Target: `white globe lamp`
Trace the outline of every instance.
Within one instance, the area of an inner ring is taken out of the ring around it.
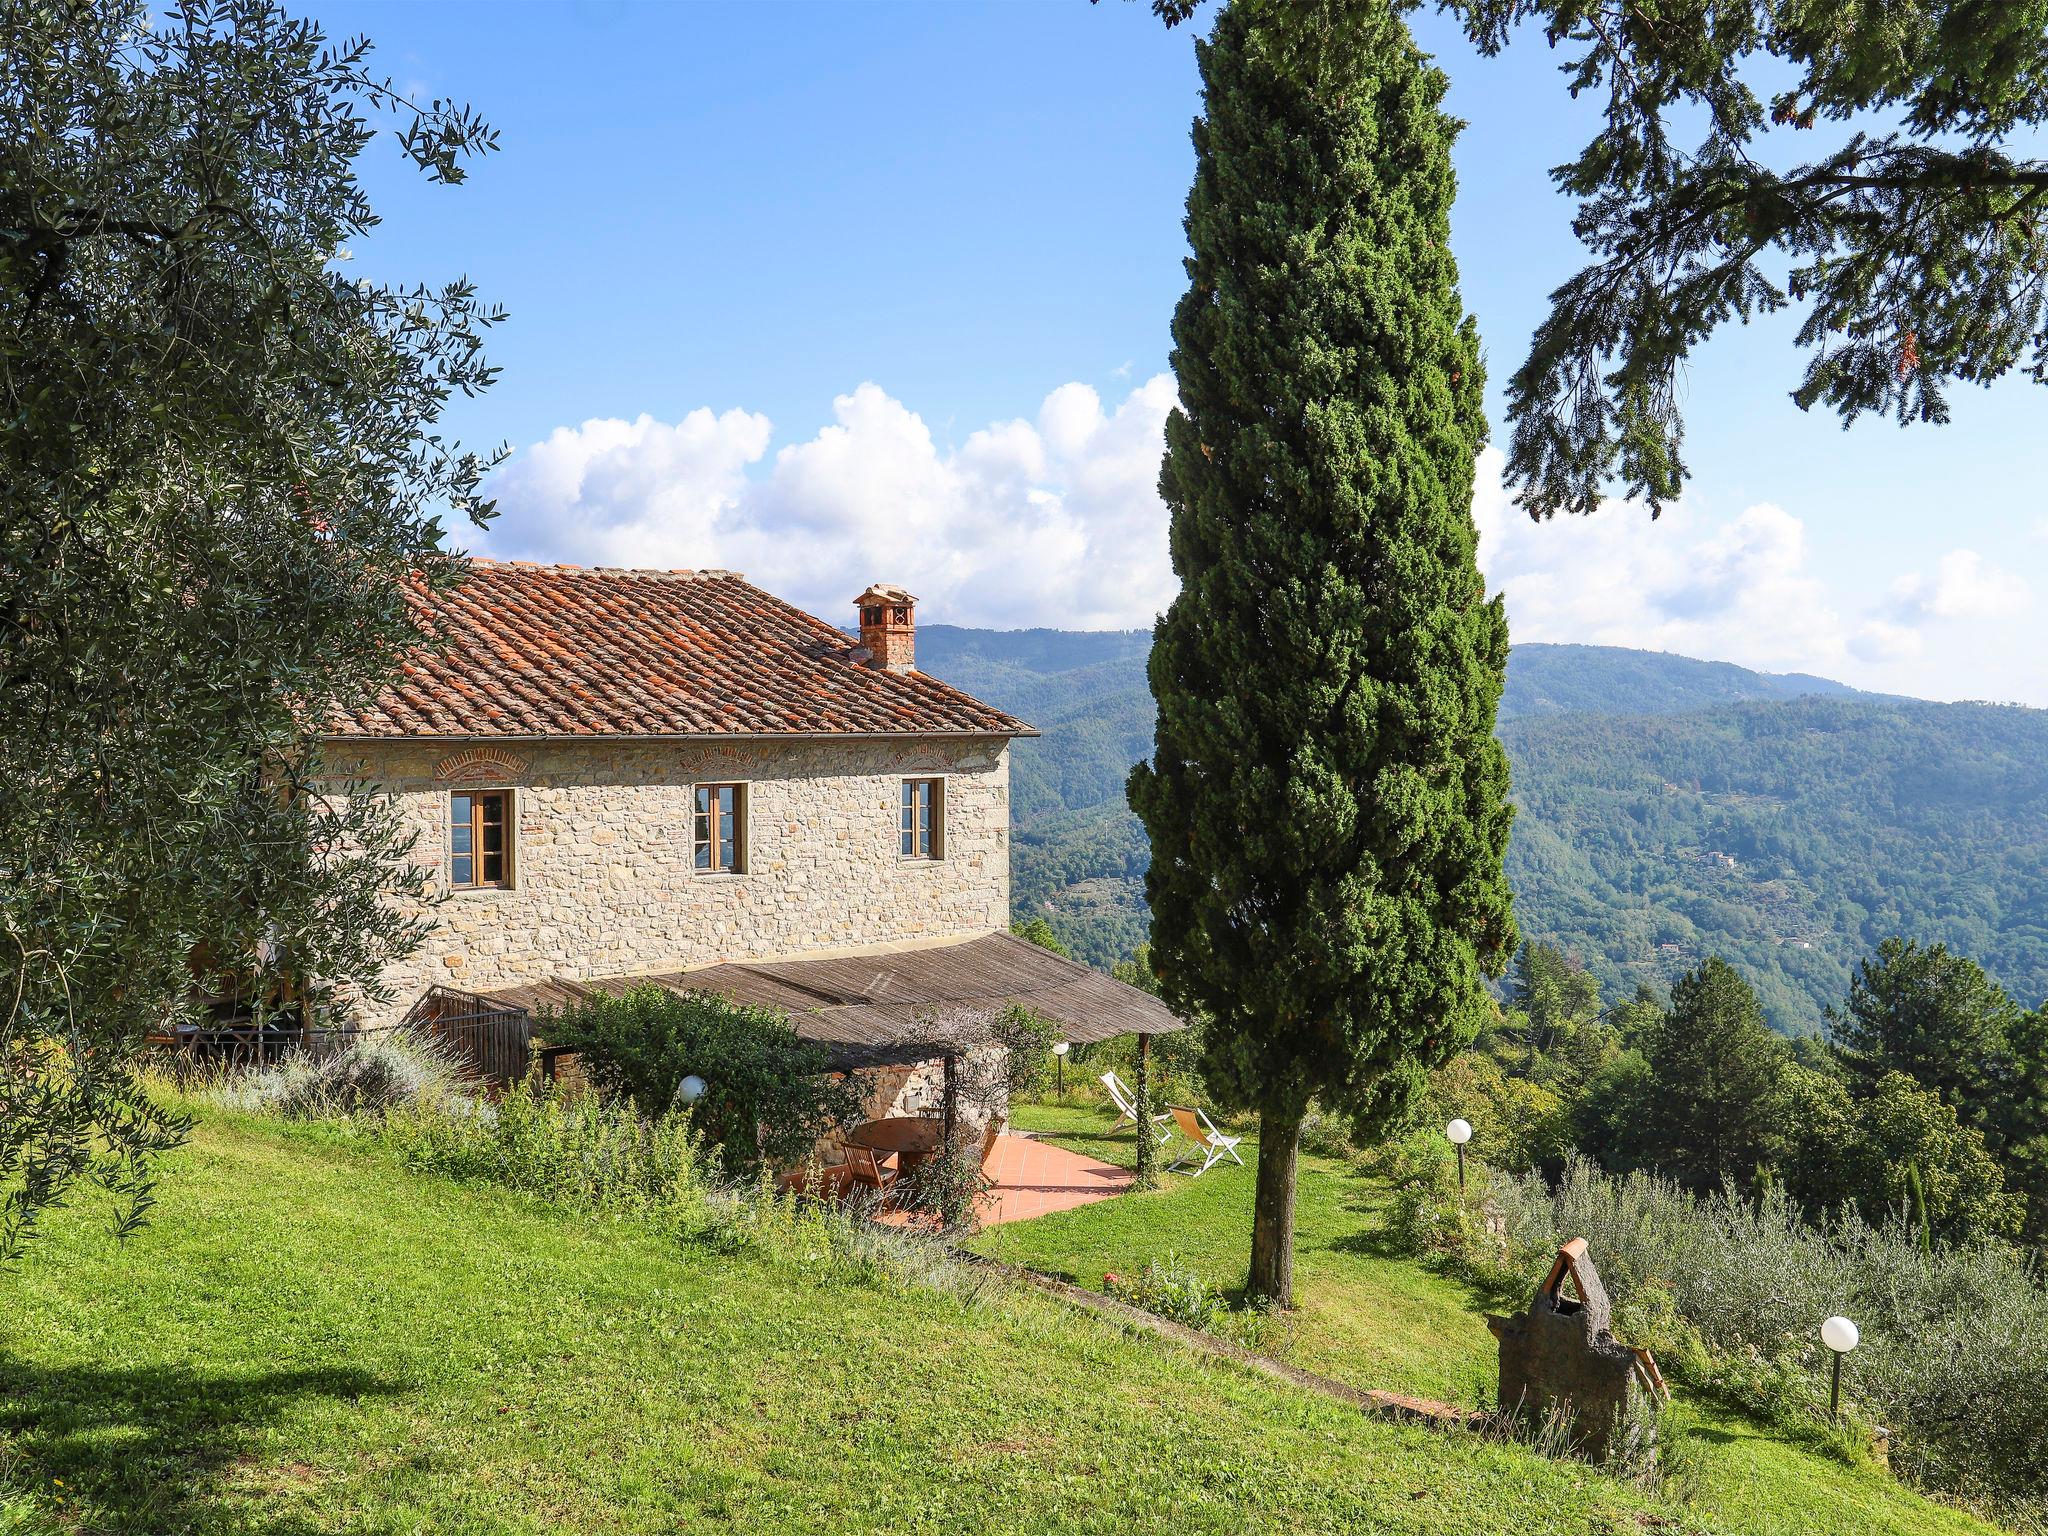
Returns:
[[[1063,1076],[1064,1060],[1070,1049],[1072,1043],[1064,1039],[1053,1044],[1051,1049],[1056,1059],[1056,1093],[1062,1100],[1064,1097],[1064,1080]]]
[[[1469,1122],[1461,1117],[1452,1119],[1445,1128],[1445,1136],[1456,1148],[1459,1186],[1462,1195],[1465,1186],[1465,1147],[1472,1137],[1473,1131]]]
[[[681,1080],[676,1093],[676,1102],[686,1106],[692,1104],[702,1097],[707,1087],[704,1079],[695,1074],[689,1074]]]

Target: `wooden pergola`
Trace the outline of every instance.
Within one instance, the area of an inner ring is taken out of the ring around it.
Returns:
[[[1136,1034],[1143,1075],[1152,1037],[1187,1027],[1161,1000],[1144,991],[1009,934],[998,932],[955,943],[913,946],[828,957],[723,963],[691,969],[580,980],[558,978],[483,994],[499,1007],[533,1013],[652,984],[680,993],[712,993],[739,1003],[777,1009],[790,1017],[799,1036],[830,1047],[835,1069],[846,1072],[942,1059],[947,1139],[956,1121],[957,1075],[966,1035],[1006,1006],[1020,1004],[1059,1024],[1069,1041],[1083,1045]]]
[[[725,963],[691,969],[574,981],[560,977],[485,994],[499,1004],[535,1012],[651,984],[679,992],[706,992],[788,1013],[800,1036],[833,1047],[835,1058],[847,1066],[903,1064],[903,1050],[929,1046],[931,1024],[982,1016],[1015,1002],[1058,1022],[1073,1043],[1093,1043],[1135,1033],[1145,1051],[1152,1036],[1182,1029],[1186,1024],[1157,997],[1006,933],[992,933],[962,942],[819,958]]]

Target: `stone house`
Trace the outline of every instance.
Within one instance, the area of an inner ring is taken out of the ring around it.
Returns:
[[[590,569],[477,560],[460,587],[418,600],[422,622],[435,636],[375,704],[334,720],[324,742],[330,770],[377,787],[411,827],[428,894],[413,910],[432,922],[428,942],[382,977],[383,1000],[354,1002],[354,1021],[370,1029],[394,1023],[436,986],[526,1009],[651,977],[682,987],[716,967],[725,988],[788,1006],[808,1031],[883,1061],[890,1032],[911,1036],[909,1012],[991,1006],[1015,997],[1070,1020],[1075,1039],[1179,1027],[1151,998],[1009,938],[1009,751],[1032,728],[915,668],[915,599],[901,588],[873,584],[855,599],[858,639],[724,571]],[[890,957],[964,945],[937,970]],[[806,979],[803,965],[844,961],[828,984]]]

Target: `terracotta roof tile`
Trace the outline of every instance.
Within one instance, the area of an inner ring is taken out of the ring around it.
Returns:
[[[339,715],[331,728],[336,736],[383,738],[840,734],[1030,735],[1032,727],[921,672],[886,672],[852,660],[848,635],[727,572],[596,569],[471,560],[467,580],[448,593],[419,595],[414,601],[423,626],[434,636],[374,704]]]

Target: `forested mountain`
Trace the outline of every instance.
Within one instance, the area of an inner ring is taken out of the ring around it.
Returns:
[[[1972,958],[2029,1005],[2048,996],[2048,712],[2001,706],[1819,697],[1644,717],[1580,714],[1507,722],[1500,733],[1513,761],[1519,814],[1508,863],[1524,932],[1562,945],[1611,983],[1667,982],[1711,953],[1743,969],[1779,1028],[1798,1029],[1846,994],[1850,965],[1891,934],[1944,943]]]
[[[1013,756],[1013,816],[1019,829],[1044,817],[1112,802],[1123,808],[1125,779],[1133,763],[1151,752],[1155,711],[1145,672],[1151,632],[984,631],[940,625],[920,625],[917,640],[919,667],[1031,723],[1043,733],[1039,740],[1020,742]]]
[[[1532,644],[1513,648],[1500,719],[1584,712],[1603,714],[1665,714],[1723,704],[1818,695],[1856,696],[1857,691],[1837,682],[1804,674],[1764,674],[1729,664],[1621,648],[1570,644]]]
[[[1561,944],[1592,968],[1612,995],[1646,981],[1661,987],[1706,954],[1722,954],[1746,973],[1781,1030],[1806,1031],[1845,993],[1850,965],[1891,933],[1950,943],[2029,1004],[2048,996],[2048,712],[1990,705],[1941,705],[1859,693],[1824,678],[1762,674],[1720,663],[1601,646],[1516,646],[1502,709],[1501,737],[1513,761],[1519,814],[1507,864],[1524,935]],[[1123,803],[1123,774],[1151,746],[1152,710],[1144,672],[1148,633],[989,632],[932,625],[919,633],[920,666],[1038,725],[1042,739],[1017,743],[1013,769],[1015,911],[1045,916],[1082,957],[1107,966],[1144,940],[1145,836]]]

